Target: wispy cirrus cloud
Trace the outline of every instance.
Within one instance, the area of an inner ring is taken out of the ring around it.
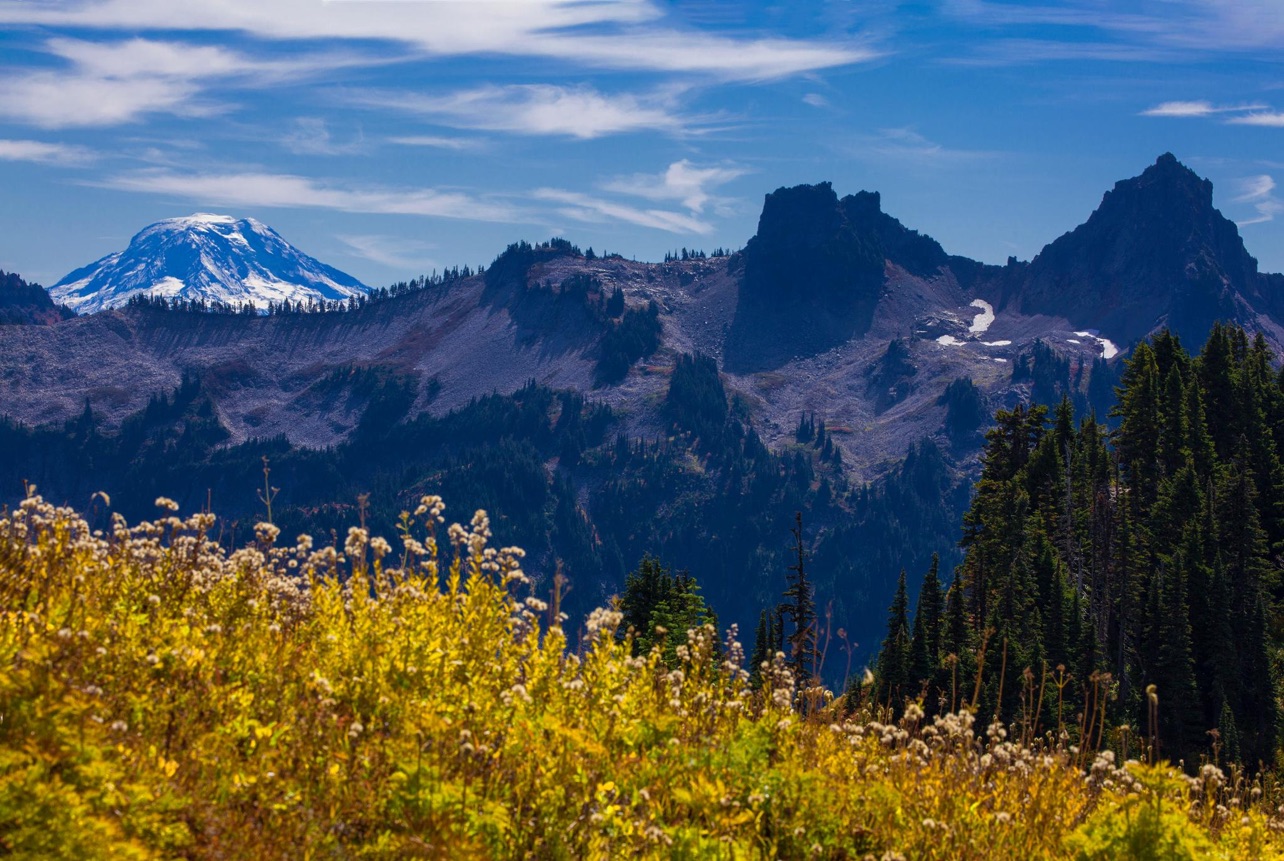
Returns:
[[[82,166],[94,161],[97,156],[93,151],[79,146],[30,140],[0,139],[0,161],[16,161],[63,166]]]
[[[1141,116],[1154,117],[1183,118],[1220,118],[1225,124],[1284,128],[1284,112],[1276,111],[1266,104],[1215,105],[1207,101],[1171,101],[1162,103],[1141,112]]]
[[[389,138],[387,142],[394,145],[414,147],[422,147],[455,150],[465,150],[478,148],[483,145],[483,141],[473,138],[452,137],[432,135],[403,135]]]
[[[1276,51],[1284,47],[1284,19],[1277,0],[1170,0],[1149,4],[1114,4],[1091,0],[1051,0],[1041,3],[997,2],[993,0],[944,0],[941,7],[947,16],[989,32],[992,38],[978,40],[963,61],[990,64],[1086,59],[1126,62],[1186,62],[1195,57],[1213,54]]]
[[[676,133],[699,121],[679,115],[674,108],[674,92],[605,94],[587,85],[568,87],[544,84],[489,85],[437,96],[384,92],[363,93],[351,97],[356,104],[411,113],[450,127],[531,135],[548,135],[590,139],[615,134],[649,131]]]
[[[1251,205],[1257,212],[1256,216],[1245,220],[1237,221],[1239,227],[1273,221],[1276,215],[1284,213],[1284,202],[1275,196],[1276,183],[1270,175],[1260,175],[1240,180],[1240,192],[1231,202]]]
[[[319,155],[326,156],[349,155],[364,151],[368,146],[360,134],[350,140],[344,141],[335,138],[325,120],[317,117],[303,117],[295,120],[291,131],[280,139],[281,145],[295,155]]]
[[[703,219],[683,213],[660,209],[644,209],[578,192],[553,188],[540,188],[530,194],[536,200],[556,204],[555,210],[565,217],[588,223],[620,222],[677,234],[695,234],[704,235],[713,232],[713,225]]]
[[[1284,112],[1264,110],[1266,111],[1256,111],[1226,120],[1229,124],[1284,128]]]
[[[513,222],[522,220],[513,205],[496,200],[485,199],[463,192],[424,188],[393,188],[350,185],[295,175],[264,172],[230,172],[196,173],[157,168],[122,173],[88,184],[119,190],[161,195],[213,205],[280,208],[314,208],[364,213],[410,215],[496,222]]]
[[[465,190],[358,185],[296,175],[256,171],[189,172],[162,167],[125,172],[83,184],[117,190],[176,198],[202,205],[250,208],[313,208],[355,213],[416,216],[504,223],[543,223],[550,203],[558,214],[585,223],[599,224],[616,222],[678,234],[710,234],[715,227],[701,213],[711,202],[719,209],[708,189],[740,173],[738,168],[695,168],[677,163],[657,182],[663,189],[643,196],[631,181],[641,181],[641,175],[620,182],[614,188],[619,193],[680,202],[690,208],[688,212],[634,206],[621,201],[567,189],[544,187],[529,191],[511,191],[498,197],[482,197]],[[339,237],[352,252],[394,268],[413,268],[419,254],[363,233]]]
[[[265,87],[355,62],[332,53],[264,61],[222,46],[134,38],[107,43],[60,37],[47,40],[41,47],[58,61],[58,67],[25,72],[11,72],[0,76],[0,116],[42,128],[113,126],[138,120],[149,114],[168,113],[184,116],[210,116],[226,109],[226,105],[208,95],[213,86]]]
[[[832,41],[779,38],[747,38],[688,30],[665,22],[666,9],[651,0],[588,2],[584,0],[508,0],[504,2],[445,1],[388,3],[314,0],[224,0],[218,3],[177,4],[169,0],[81,0],[52,4],[6,0],[0,3],[0,24],[58,26],[117,31],[235,32],[271,40],[328,40],[397,42],[428,56],[497,55],[551,59],[574,65],[608,69],[695,73],[736,80],[762,80],[871,61],[882,52],[856,40]]]
[[[1086,62],[1092,61],[1115,62],[1170,62],[1182,58],[1182,53],[1176,49],[1161,47],[1142,47],[1130,44],[1105,41],[1062,41],[1044,38],[1020,38],[1004,37],[979,43],[966,54],[944,60],[945,64],[968,67],[996,67],[1057,61]]]
[[[738,167],[728,166],[697,167],[685,158],[669,165],[666,170],[658,174],[636,174],[611,180],[603,184],[602,188],[607,191],[657,201],[676,201],[694,213],[700,213],[712,202],[717,210],[724,200],[715,196],[712,190],[746,174],[746,170]]]
[[[1168,101],[1147,109],[1141,112],[1141,116],[1182,118],[1207,117],[1222,114],[1264,110],[1267,106],[1259,104],[1233,105],[1215,105],[1207,101]]]

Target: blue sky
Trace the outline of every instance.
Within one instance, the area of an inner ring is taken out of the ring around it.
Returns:
[[[1284,139],[1284,2],[1276,0],[1074,0],[1022,3],[993,0],[828,0],[756,4],[703,0],[518,0],[507,2],[432,0],[0,0],[0,267],[49,285],[72,269],[126,245],[133,232],[162,218],[204,210],[257,217],[309,253],[376,286],[445,266],[487,263],[510,241],[562,235],[579,244],[652,261],[679,247],[740,247],[753,233],[764,194],[782,185],[830,180],[840,194],[879,189],[886,211],[942,242],[946,250],[992,262],[1027,257],[1086,217],[1114,181],[1138,173],[1166,150],[1215,182],[1215,203],[1240,226],[1248,248],[1268,271],[1284,271]]]

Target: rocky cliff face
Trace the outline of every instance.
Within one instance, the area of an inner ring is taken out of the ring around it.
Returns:
[[[882,211],[880,192],[863,191],[844,197],[840,202],[842,210],[853,230],[868,244],[873,246],[882,258],[895,264],[917,277],[930,278],[937,276],[940,269],[949,265],[950,259],[940,244],[930,237],[905,227],[900,221]]]
[[[1246,251],[1235,225],[1213,207],[1211,182],[1198,176],[1166,153],[1139,176],[1117,183],[1085,223],[1051,243],[1031,262],[1024,277],[1008,287],[1005,304],[1028,313],[1056,314],[1086,328],[1096,328],[1127,344],[1162,326],[1174,329],[1190,344],[1200,344],[1214,320],[1223,319],[1254,325],[1257,313],[1271,310],[1267,283],[1258,273],[1256,260]]]
[[[736,316],[730,332],[727,360],[732,367],[744,370],[770,368],[797,355],[814,355],[867,332],[884,283],[884,255],[875,237],[860,231],[850,220],[829,183],[778,189],[766,197],[757,232],[743,250],[743,278]]]

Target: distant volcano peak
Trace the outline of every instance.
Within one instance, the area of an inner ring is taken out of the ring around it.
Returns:
[[[107,256],[66,276],[50,289],[51,297],[83,314],[122,306],[137,294],[238,304],[249,302],[259,306],[283,302],[336,301],[367,292],[367,288],[355,278],[318,261],[295,248],[270,227],[254,219],[198,211],[192,215],[161,220],[136,233],[125,250]]]

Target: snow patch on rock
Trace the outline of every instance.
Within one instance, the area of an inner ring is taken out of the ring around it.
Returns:
[[[991,304],[981,299],[977,299],[970,302],[970,307],[974,307],[980,309],[980,313],[975,316],[972,323],[968,329],[971,334],[979,335],[985,333],[995,320],[995,313]]]
[[[1098,330],[1086,330],[1073,333],[1080,338],[1089,338],[1098,342],[1102,350],[1102,357],[1107,360],[1114,358],[1120,351],[1118,347],[1113,342],[1106,338],[1099,336]]]

